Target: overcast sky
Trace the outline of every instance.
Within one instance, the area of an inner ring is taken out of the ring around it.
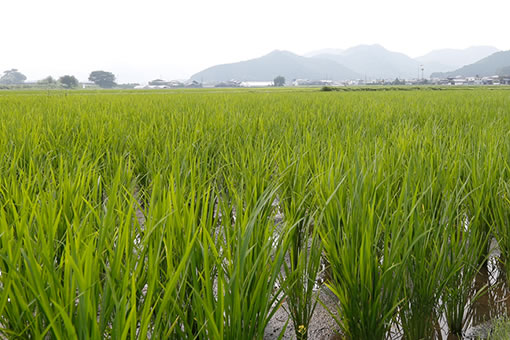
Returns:
[[[254,1],[232,0],[160,0],[0,0],[0,71],[16,67],[31,80],[40,79],[48,75],[57,77],[67,73],[85,81],[91,71],[101,69],[114,72],[120,82],[142,82],[159,77],[166,79],[184,79],[209,66],[258,57],[276,49],[288,50],[300,54],[323,48],[347,48],[355,45],[378,43],[390,50],[402,52],[415,57],[440,48],[464,48],[475,45],[491,45],[503,50],[510,49],[508,18],[510,7],[510,0],[429,0],[425,1],[403,0],[258,0]]]

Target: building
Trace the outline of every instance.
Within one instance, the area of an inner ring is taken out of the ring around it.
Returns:
[[[243,81],[245,82],[241,82],[240,86],[243,87],[269,87],[274,86],[274,82],[272,81]]]
[[[331,80],[313,80],[301,79],[297,79],[293,81],[293,86],[333,86],[338,84]]]
[[[241,87],[241,82],[236,80],[228,80],[230,81],[226,81],[215,84],[214,87]]]

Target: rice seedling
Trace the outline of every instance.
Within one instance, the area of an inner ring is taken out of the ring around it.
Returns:
[[[283,263],[283,271],[282,284],[286,297],[286,305],[293,323],[296,339],[307,339],[310,322],[318,301],[317,279],[321,260],[322,250],[317,229],[314,222],[315,208],[313,202],[311,173],[301,160],[297,160],[286,168],[283,175],[279,199],[279,203],[282,208],[289,243],[288,260]],[[284,161],[279,165],[288,163]]]
[[[277,281],[284,258],[286,248],[283,238],[275,238],[274,231],[274,224],[269,217],[272,209],[272,201],[275,196],[275,190],[268,190],[261,196],[253,210],[245,214],[239,214],[235,219],[227,218],[221,218],[222,227],[216,241],[208,237],[215,263],[207,264],[199,283],[202,288],[194,290],[203,312],[203,319],[207,332],[203,338],[214,339],[234,339],[244,336],[255,339],[264,339],[264,329],[283,299],[281,287],[277,287]],[[232,211],[232,207],[222,203],[220,210],[223,216]],[[214,264],[217,269],[214,276],[211,269]],[[236,206],[239,210],[242,206]]]
[[[483,258],[488,241],[487,239],[491,237],[490,233],[482,234],[479,229],[471,227],[467,222],[466,218],[457,212],[457,221],[447,226],[447,231],[449,243],[448,250],[447,265],[456,269],[444,288],[442,298],[444,312],[450,333],[454,334],[460,337],[464,335],[467,326],[472,319],[473,305],[480,296],[486,293],[486,287],[476,287],[475,280],[482,267],[485,262]],[[466,196],[462,197],[464,190],[461,186],[457,193],[460,197],[454,198],[454,200],[461,203],[459,208],[463,206],[462,202],[466,200]]]
[[[403,276],[406,253],[414,246],[401,241],[405,238],[405,225],[401,219],[405,217],[404,204],[409,204],[412,211],[416,205],[412,196],[404,198],[408,193],[404,191],[401,197],[393,197],[390,190],[383,194],[378,191],[384,184],[389,187],[392,183],[384,180],[380,182],[375,178],[382,179],[384,175],[376,165],[376,161],[372,167],[362,169],[355,168],[337,172],[343,175],[331,175],[325,178],[323,193],[325,210],[321,235],[325,253],[331,267],[331,279],[328,285],[332,291],[338,298],[338,315],[335,319],[343,334],[350,339],[385,339],[395,319],[397,310],[403,301],[402,288],[402,280],[395,280]],[[392,210],[395,203],[399,209]]]
[[[500,186],[499,195],[499,199],[495,203],[495,208],[496,222],[494,226],[494,233],[496,237],[501,254],[500,259],[504,265],[506,270],[507,281],[510,282],[510,271],[508,267],[510,263],[510,185],[506,181],[502,181]]]

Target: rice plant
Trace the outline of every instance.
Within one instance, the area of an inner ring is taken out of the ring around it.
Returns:
[[[446,319],[450,333],[462,334],[471,322],[469,309],[483,292],[473,277],[486,265],[493,237],[497,240],[502,265],[508,269],[510,261],[509,116],[508,89],[496,88],[447,91],[266,91],[146,91],[0,92],[0,337],[11,339],[42,338],[48,339],[77,338],[262,339],[280,307],[289,313],[279,330],[281,337],[287,324],[292,325],[297,339],[311,339],[319,289],[330,289],[338,299],[330,311],[342,335],[351,339],[386,339],[396,332],[408,339],[434,338],[440,317]],[[326,286],[317,286],[320,262],[327,262]]]

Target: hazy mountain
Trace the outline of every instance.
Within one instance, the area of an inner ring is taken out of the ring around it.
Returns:
[[[268,81],[273,80],[276,76],[281,75],[285,77],[288,82],[294,79],[303,79],[318,80],[322,79],[343,80],[359,78],[359,74],[333,61],[324,59],[303,57],[286,51],[274,51],[262,57],[235,63],[219,65],[211,67],[193,75],[190,79],[205,82],[214,82],[227,81],[233,79],[240,81]]]
[[[425,68],[430,70],[432,72],[444,72],[451,71],[466,65],[472,64],[494,53],[500,51],[496,48],[491,46],[475,46],[464,49],[447,49],[435,50],[423,56],[416,58],[416,60],[423,64]]]
[[[305,57],[314,57],[318,55],[325,54],[331,54],[335,55],[337,54],[341,54],[345,51],[343,49],[331,48],[324,48],[326,49],[322,49],[309,52],[304,54]]]
[[[340,80],[365,78],[374,79],[416,78],[421,75],[420,69],[422,64],[424,68],[423,76],[428,77],[432,74],[436,76],[452,75],[473,76],[477,74],[483,76],[495,74],[502,68],[510,65],[502,54],[494,53],[498,51],[495,47],[487,46],[477,46],[464,49],[450,49],[436,50],[415,59],[401,53],[390,51],[379,45],[360,45],[345,50],[328,48],[307,53],[305,57],[285,51],[275,51],[262,57],[236,63],[213,66],[192,76],[192,80],[208,82],[218,82],[233,79],[241,81],[268,81],[279,75],[283,75],[288,81],[299,78],[312,80],[325,79]],[[492,57],[488,61],[484,61],[488,55]]]
[[[479,75],[480,77],[497,75],[502,72],[502,70],[510,66],[510,50],[506,51],[497,52],[474,63],[469,65],[464,66],[454,71],[450,72],[440,73],[436,73],[432,74],[432,77],[439,77],[439,78],[451,76],[453,77],[457,76],[472,77]]]
[[[371,79],[378,78],[390,79],[399,78],[414,78],[418,77],[419,67],[420,63],[404,54],[390,51],[379,45],[361,45],[347,49],[342,54],[325,54],[317,55],[316,57],[335,61],[344,66]]]

